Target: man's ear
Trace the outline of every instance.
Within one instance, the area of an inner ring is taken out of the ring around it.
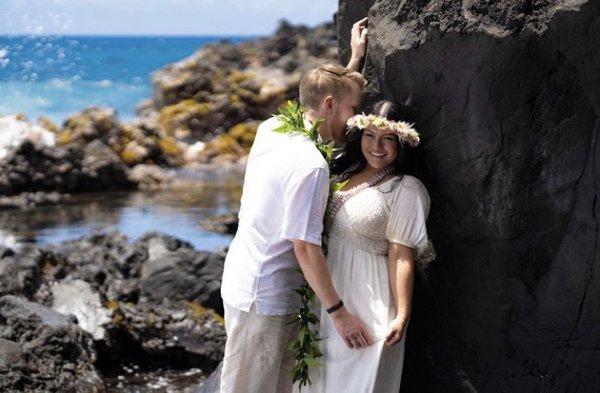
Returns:
[[[333,110],[334,104],[334,100],[333,96],[329,95],[324,100],[325,109],[328,111],[329,111]]]

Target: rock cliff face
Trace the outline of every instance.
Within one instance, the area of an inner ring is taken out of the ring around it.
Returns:
[[[348,56],[349,29],[354,21],[368,15],[370,36],[365,72],[369,82],[366,103],[382,98],[404,100],[411,96],[423,142],[418,152],[421,174],[433,200],[428,227],[439,254],[426,277],[418,277],[408,340],[402,392],[596,392],[600,383],[600,269],[597,201],[600,178],[600,2],[580,0],[434,1],[409,0],[383,1],[340,0],[338,34],[342,59]]]

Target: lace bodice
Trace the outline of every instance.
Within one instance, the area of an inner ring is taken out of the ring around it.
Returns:
[[[408,175],[392,177],[378,185],[363,190],[349,198],[340,208],[328,227],[328,242],[340,241],[361,249],[372,254],[386,256],[391,241],[405,245],[415,249],[418,262],[422,264],[430,262],[434,256],[433,247],[428,238],[425,223],[429,212],[430,202],[426,188],[417,178]],[[340,198],[348,191],[335,191],[329,204],[336,204],[336,199]]]

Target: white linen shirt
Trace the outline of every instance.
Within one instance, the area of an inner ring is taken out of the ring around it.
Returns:
[[[270,118],[260,125],[248,159],[242,193],[238,230],[230,246],[225,262],[221,290],[222,299],[234,308],[248,312],[255,301],[258,315],[282,315],[297,312],[300,298],[293,290],[302,283],[302,276],[297,270],[299,265],[294,253],[292,240],[300,240],[320,246],[329,187],[329,171],[327,163],[312,141],[299,133],[284,134],[272,131],[281,123],[275,118]]]

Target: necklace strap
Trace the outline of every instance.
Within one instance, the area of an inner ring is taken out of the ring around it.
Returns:
[[[333,199],[333,202],[328,212],[327,217],[328,226],[332,225],[335,217],[342,206],[345,202],[355,195],[359,193],[365,189],[372,187],[380,182],[385,177],[393,172],[394,167],[390,165],[387,167],[380,170],[365,181],[358,185],[346,191],[341,191],[342,195],[339,196]]]

